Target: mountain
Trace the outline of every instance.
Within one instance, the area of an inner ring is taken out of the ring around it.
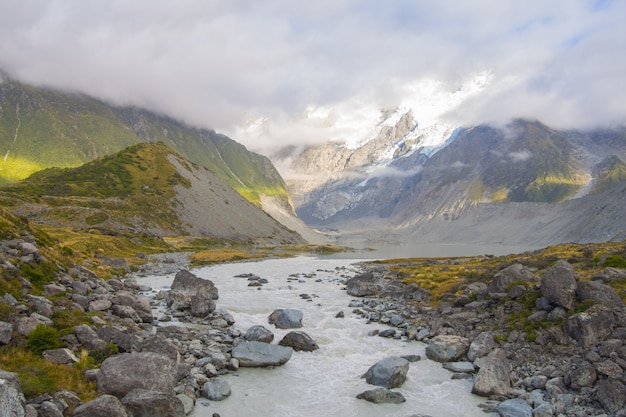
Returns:
[[[311,226],[345,235],[356,235],[376,240],[387,239],[400,241],[476,243],[489,242],[542,245],[570,241],[583,242],[626,238],[626,218],[620,215],[623,210],[624,164],[626,157],[626,129],[600,130],[585,132],[555,130],[537,121],[517,120],[502,128],[484,125],[467,128],[432,124],[423,128],[415,120],[411,111],[384,112],[376,129],[357,145],[327,144],[309,148],[299,153],[284,152],[272,157],[277,166],[289,164],[283,175],[292,194],[298,216]]]
[[[234,189],[254,203],[260,205],[262,195],[278,198],[289,208],[290,204],[284,182],[268,158],[249,151],[242,145],[225,136],[210,130],[193,128],[171,118],[134,107],[118,107],[81,94],[75,94],[26,85],[6,77],[0,77],[0,184],[11,183],[25,178],[41,169],[53,167],[77,167],[92,160],[121,150],[129,146],[144,142],[162,142],[191,161],[211,170]]]
[[[305,242],[298,234],[286,228],[234,190],[213,172],[189,160],[159,142],[155,143],[140,143],[74,168],[51,168],[39,171],[23,181],[1,187],[0,200],[3,206],[34,223],[85,230],[94,229],[111,234],[130,232],[153,236],[173,236],[188,235],[233,241],[277,244]]]

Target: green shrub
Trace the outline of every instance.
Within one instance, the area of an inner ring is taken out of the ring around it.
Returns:
[[[40,324],[28,335],[26,344],[27,348],[36,355],[41,355],[43,351],[47,350],[60,348],[62,345],[58,334],[55,329],[42,324]]]
[[[623,269],[626,268],[626,260],[620,255],[608,255],[605,260],[604,265],[606,267],[610,267]]]

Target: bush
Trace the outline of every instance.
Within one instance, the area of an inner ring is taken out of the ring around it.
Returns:
[[[43,351],[47,350],[60,348],[62,345],[60,339],[56,330],[40,323],[28,336],[26,346],[32,352],[37,355],[41,355]]]
[[[606,267],[610,267],[622,269],[626,268],[626,260],[620,255],[608,255],[605,260],[604,265]]]

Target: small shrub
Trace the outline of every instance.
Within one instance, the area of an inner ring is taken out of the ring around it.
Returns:
[[[56,330],[40,323],[27,337],[26,347],[33,353],[37,355],[41,355],[43,351],[47,350],[60,348],[62,345],[60,339]]]
[[[608,255],[605,260],[604,265],[606,267],[610,267],[622,269],[626,268],[626,260],[620,255]]]

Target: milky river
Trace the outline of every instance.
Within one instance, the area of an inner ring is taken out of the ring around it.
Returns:
[[[385,330],[386,325],[368,323],[353,312],[349,304],[352,299],[342,288],[342,282],[346,276],[352,276],[358,271],[352,266],[358,259],[335,259],[308,257],[297,257],[220,265],[193,269],[196,275],[213,281],[219,290],[218,308],[225,309],[233,315],[236,321],[234,326],[244,332],[253,325],[263,325],[275,334],[274,343],[278,343],[289,330],[279,330],[268,324],[268,315],[277,308],[291,308],[303,311],[303,326],[300,330],[305,332],[317,342],[319,349],[313,352],[295,352],[285,365],[271,369],[259,368],[240,368],[236,373],[225,376],[231,387],[232,395],[224,401],[198,400],[192,417],[204,417],[217,413],[224,417],[244,416],[267,417],[317,417],[322,416],[363,417],[427,415],[432,417],[481,416],[486,415],[476,406],[484,400],[471,394],[471,382],[467,380],[451,380],[451,373],[439,364],[424,357],[425,344],[413,341],[408,342],[367,335],[372,329]],[[356,398],[357,394],[367,390],[378,388],[367,384],[361,377],[371,365],[388,356],[420,355],[423,360],[411,363],[407,381],[399,388],[393,389],[407,398],[403,404],[373,404]],[[156,290],[168,289],[173,279],[173,275],[140,278]],[[259,289],[248,285],[249,281],[235,275],[253,273],[269,281]],[[339,311],[344,311],[345,318],[335,318]],[[310,301],[303,298],[302,294],[310,295]]]

